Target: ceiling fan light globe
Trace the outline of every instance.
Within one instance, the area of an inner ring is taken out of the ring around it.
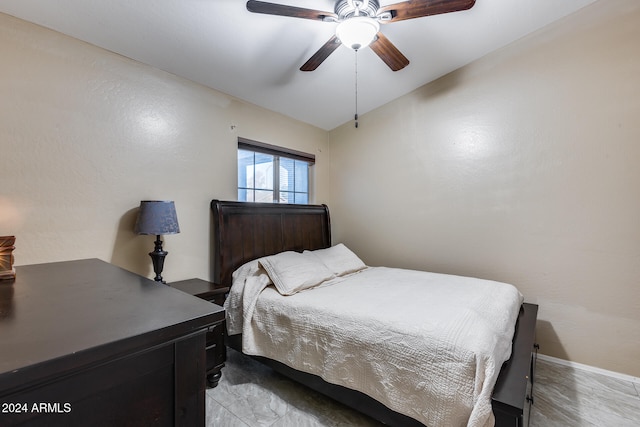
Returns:
[[[357,50],[367,46],[375,39],[380,27],[377,21],[369,17],[360,16],[347,19],[339,24],[336,29],[336,35],[342,44],[354,50]]]

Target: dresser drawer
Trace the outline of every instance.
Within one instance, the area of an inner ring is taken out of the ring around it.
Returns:
[[[219,369],[223,367],[226,360],[226,350],[224,342],[224,323],[220,323],[212,327],[210,327],[206,335],[207,372],[208,371],[218,368]]]
[[[206,362],[207,382],[210,387],[215,387],[221,376],[221,370],[224,366],[226,359],[225,334],[225,322],[222,320],[209,328],[206,334]],[[200,279],[190,279],[182,281],[171,283],[170,286],[201,299],[208,301],[221,307],[230,288]]]

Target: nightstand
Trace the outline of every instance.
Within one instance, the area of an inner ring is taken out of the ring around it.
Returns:
[[[208,387],[216,387],[221,376],[221,370],[226,360],[225,333],[225,323],[224,321],[209,328],[206,337],[206,355],[207,363],[206,370]],[[200,279],[190,279],[176,282],[169,283],[169,286],[177,289],[220,306],[224,305],[225,296],[229,291],[229,287],[224,286]]]

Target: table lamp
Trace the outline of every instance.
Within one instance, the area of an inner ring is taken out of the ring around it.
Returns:
[[[156,235],[155,250],[149,253],[152,260],[154,271],[156,275],[153,280],[166,284],[161,275],[163,268],[165,256],[169,253],[162,249],[162,244],[161,235],[180,233],[174,202],[172,201],[141,201],[138,215],[135,227],[135,233],[142,235]]]

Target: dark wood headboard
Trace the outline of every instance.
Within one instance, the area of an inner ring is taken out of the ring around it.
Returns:
[[[212,200],[211,205],[213,216],[213,232],[214,282],[228,286],[231,285],[233,271],[245,263],[251,260],[289,250],[297,251],[321,249],[331,246],[331,237],[329,211],[327,205],[304,205],[226,201]]]

